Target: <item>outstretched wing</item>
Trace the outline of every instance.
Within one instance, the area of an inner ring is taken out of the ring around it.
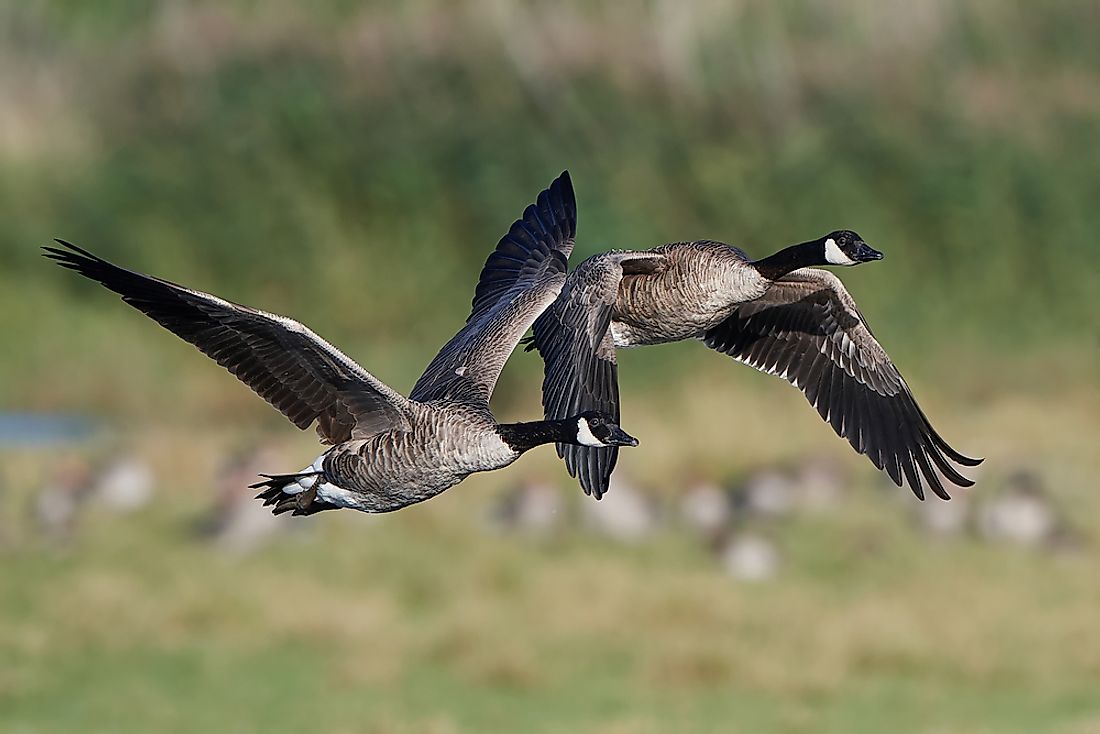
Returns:
[[[303,430],[317,420],[317,432],[324,442],[335,443],[392,429],[408,430],[407,400],[299,322],[237,304],[154,277],[124,269],[67,242],[57,240],[65,248],[45,247],[47,257],[121,295],[123,300],[218,362]]]
[[[437,354],[411,391],[410,398],[425,401],[447,397],[488,401],[505,363],[521,337],[539,315],[557,296],[565,280],[568,256],[572,249],[576,230],[576,202],[568,172],[563,172],[524,212],[522,219],[516,221],[488,258],[479,277],[470,315],[465,325]]]
[[[609,327],[619,285],[625,273],[650,273],[660,266],[664,255],[642,252],[606,252],[594,256],[582,263],[570,276],[558,299],[535,321],[533,343],[544,360],[543,405],[546,419],[566,418],[587,410],[596,410],[619,422],[620,412],[615,348]],[[617,461],[618,447],[592,447],[558,443],[557,449],[571,475],[577,477],[584,491],[599,499],[607,490],[611,474]]]
[[[726,321],[702,335],[706,345],[752,367],[780,377],[797,386],[839,436],[846,438],[856,451],[865,455],[900,487],[904,480],[920,500],[924,498],[921,477],[938,497],[950,499],[939,476],[956,486],[968,487],[974,483],[959,473],[957,465],[972,467],[982,462],[958,453],[939,436],[917,404],[905,380],[870,331],[850,294],[833,274],[815,268],[794,271],[773,285],[762,298],[741,304]]]

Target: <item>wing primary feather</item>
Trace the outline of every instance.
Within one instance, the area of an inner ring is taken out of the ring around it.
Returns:
[[[726,321],[704,333],[703,340],[708,346],[763,371],[780,376],[796,386],[832,429],[900,486],[908,484],[917,496],[924,497],[924,481],[935,494],[946,493],[942,479],[959,486],[970,486],[973,482],[961,475],[951,463],[972,467],[982,462],[954,451],[936,432],[911,395],[908,386],[873,335],[842,283],[829,272],[804,268],[774,283],[763,297],[738,305]]]
[[[939,477],[932,467],[924,450],[918,450],[914,453],[916,457],[926,481],[934,494],[944,500],[951,500],[950,494],[945,490]]]
[[[964,476],[943,456],[938,447],[933,444],[929,446],[928,452],[930,457],[945,477],[954,484],[961,487],[969,487],[974,485],[974,481]]]
[[[241,305],[155,277],[122,268],[64,240],[56,240],[61,247],[44,247],[45,256],[120,295],[122,300],[200,350],[239,379],[301,428],[305,428],[321,414],[342,411],[335,387],[342,383],[352,392],[375,395],[372,404],[373,416],[358,415],[372,424],[398,428],[406,427],[405,400],[299,322]],[[348,435],[330,435],[325,438],[335,442],[345,440]]]
[[[881,448],[881,440],[882,430],[880,420],[879,404],[882,398],[877,393],[869,392],[864,395],[865,407],[866,411],[865,416],[866,423],[863,432],[865,453],[875,466],[881,470],[886,470]]]

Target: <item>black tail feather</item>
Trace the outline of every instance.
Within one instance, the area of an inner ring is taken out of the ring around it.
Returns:
[[[326,510],[339,509],[338,506],[318,499],[315,487],[293,495],[285,495],[275,505],[272,510],[273,514],[277,515],[289,512],[295,516],[307,516]]]
[[[319,476],[323,472],[303,472],[287,474],[260,474],[265,480],[249,485],[250,489],[262,489],[254,498],[263,500],[263,506],[272,506],[272,513],[276,515],[290,512],[294,515],[303,516],[330,509],[338,509],[337,506],[318,499],[315,487],[292,494],[285,493],[284,488],[304,477]]]
[[[320,475],[322,472],[303,472],[301,473],[275,474],[260,473],[258,476],[264,477],[266,480],[248,485],[251,489],[282,487],[295,482],[302,478]]]

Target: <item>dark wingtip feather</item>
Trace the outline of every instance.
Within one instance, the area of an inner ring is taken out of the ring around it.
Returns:
[[[944,487],[939,477],[931,466],[928,457],[924,451],[918,451],[916,454],[917,461],[927,483],[934,494],[944,500],[950,500],[951,496]]]
[[[948,457],[953,461],[967,467],[974,467],[982,464],[985,458],[974,458],[966,456],[962,454],[950,446],[931,426],[927,418],[918,408],[918,411],[926,426],[933,443]]]
[[[492,306],[529,269],[543,268],[551,272],[567,272],[567,257],[571,252],[576,232],[577,207],[571,182],[566,171],[537,195],[536,202],[525,207],[522,217],[514,222],[485,262],[476,287],[468,323]]]
[[[572,234],[576,233],[577,208],[574,189],[568,170],[563,170],[561,174],[551,183],[550,190],[551,195],[557,195],[566,211],[567,216],[564,218],[571,224]]]
[[[560,227],[560,234],[563,241],[572,240],[576,234],[578,212],[574,189],[568,170],[564,170],[537,198],[538,204],[546,203],[554,221],[550,223],[555,227]]]
[[[968,467],[975,467],[981,465],[985,460],[984,456],[975,458],[965,456],[961,454],[958,454],[953,457],[956,462]]]
[[[54,242],[88,257],[95,257],[85,250],[68,241],[61,238],[54,238]]]
[[[43,246],[42,248],[45,252],[44,256],[48,258],[64,262],[78,262],[83,259],[96,263],[105,261],[88,251],[72,243],[60,238],[54,238],[54,242],[67,249],[62,249],[50,246]]]
[[[43,256],[56,262],[60,266],[71,270],[91,280],[98,282],[107,288],[123,296],[132,295],[130,291],[136,279],[143,281],[153,281],[157,279],[127,270],[108,261],[72,243],[60,238],[53,240],[66,249],[49,246],[43,246]]]
[[[914,399],[913,407],[923,422],[932,441],[946,456],[957,463],[967,467],[974,467],[982,464],[985,458],[974,458],[963,455],[948,444],[931,425],[930,421],[921,409],[916,404]]]

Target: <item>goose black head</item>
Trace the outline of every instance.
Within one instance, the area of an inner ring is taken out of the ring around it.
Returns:
[[[598,447],[621,446],[638,446],[638,440],[625,432],[610,417],[595,411],[587,411],[577,415],[577,443],[581,445]]]
[[[853,266],[864,262],[883,259],[883,254],[867,245],[858,234],[850,230],[836,230],[828,234],[820,240],[823,250],[825,264],[848,266]]]

